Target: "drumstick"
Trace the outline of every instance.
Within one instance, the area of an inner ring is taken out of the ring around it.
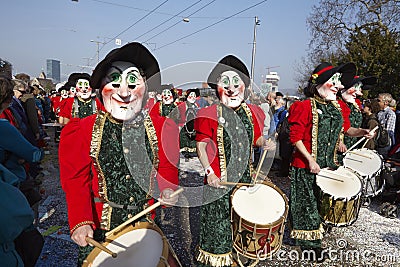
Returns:
[[[318,172],[318,176],[323,176],[325,178],[331,178],[332,180],[336,180],[341,182],[345,182],[343,180],[339,179],[340,178],[342,177],[340,176],[338,176],[336,172],[334,171],[333,171],[326,169],[321,169],[319,173]],[[325,173],[331,175],[332,176],[328,176],[324,176],[323,174],[320,173]],[[339,178],[330,177],[333,176],[339,177]]]
[[[261,159],[258,164],[256,173],[253,182],[252,180],[252,184],[253,186],[256,182],[260,171],[264,161],[267,153],[269,151],[266,149],[264,149]],[[270,139],[269,137],[268,142],[271,142],[271,138]]]
[[[115,234],[122,230],[123,228],[136,220],[149,212],[153,210],[161,205],[161,202],[159,201],[148,207],[142,211],[126,221],[112,230],[106,233],[106,237],[110,236],[111,234]],[[183,188],[179,188],[170,195],[170,199],[172,197],[174,197],[179,194],[183,191]]]
[[[366,155],[361,154],[353,151],[350,151],[349,153],[360,156],[361,157],[366,157],[364,158],[372,159],[372,158]]]
[[[232,185],[247,186],[254,186],[254,184],[252,183],[243,183],[227,182],[221,182],[218,184],[223,185]]]
[[[342,154],[345,155],[350,151],[364,140],[367,138],[363,137],[359,140],[345,152]],[[377,126],[371,130],[370,133],[374,133],[378,128],[378,126]]]
[[[92,238],[88,236],[85,239],[88,243],[105,252],[109,254],[114,258],[118,257],[117,256],[117,253],[113,252],[110,250],[105,246],[98,242]]]
[[[326,178],[329,179],[334,180],[340,182],[344,182],[344,181],[339,179],[327,176],[326,176],[319,174],[318,173],[318,177]]]

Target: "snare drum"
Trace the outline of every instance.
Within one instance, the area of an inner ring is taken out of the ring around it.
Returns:
[[[366,197],[373,197],[379,194],[383,191],[385,183],[381,176],[381,172],[383,168],[383,160],[382,156],[378,154],[375,150],[371,150],[366,148],[360,149],[355,149],[348,152],[345,156],[343,160],[343,165],[359,173],[362,178],[363,184],[363,195]]]
[[[265,181],[261,184],[257,184],[251,187],[245,186],[240,186],[235,189],[231,196],[231,200],[232,206],[231,211],[233,246],[236,251],[246,257],[253,259],[266,258],[279,250],[282,244],[286,217],[288,212],[288,200],[284,193],[275,185],[270,182]]]
[[[361,202],[362,183],[358,174],[352,170],[341,166],[336,171],[330,171],[322,168],[320,172],[316,177],[316,182],[320,190],[319,195],[318,209],[321,219],[327,224],[335,226],[348,226],[355,222],[358,216]]]
[[[113,252],[115,252],[119,255],[115,258],[107,253],[95,247],[87,257],[82,266],[85,267],[92,267],[99,266],[103,267],[126,266],[157,267],[168,267],[166,266],[176,267],[181,266],[176,256],[170,247],[165,237],[160,229],[156,225],[146,222],[138,222],[135,226],[129,225],[120,232],[115,235],[108,236],[103,244],[104,245]]]

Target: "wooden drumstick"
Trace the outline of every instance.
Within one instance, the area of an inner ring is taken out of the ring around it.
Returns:
[[[363,137],[358,141],[345,152],[342,154],[345,155],[349,152],[355,147],[367,138]],[[370,133],[374,133],[378,128],[378,126],[377,126],[371,130]]]
[[[218,184],[223,185],[232,185],[247,186],[252,186],[255,184],[249,183],[243,183],[229,182],[225,182],[223,181]]]
[[[141,217],[149,212],[153,210],[161,205],[161,202],[159,201],[148,207],[142,211],[126,221],[112,230],[106,233],[106,237],[110,236],[111,234],[115,234],[122,230],[125,227]],[[183,188],[179,188],[170,195],[170,198],[174,197],[179,194],[183,191]]]
[[[117,256],[117,253],[113,252],[110,250],[105,246],[98,242],[92,238],[88,236],[85,239],[88,243],[105,252],[109,254],[114,258],[118,257]]]
[[[253,182],[252,180],[252,185],[254,185],[257,181],[258,176],[264,161],[267,153],[269,151],[266,149],[264,149],[263,152],[261,159],[258,164],[256,173]],[[271,138],[269,138],[267,142],[271,142]]]

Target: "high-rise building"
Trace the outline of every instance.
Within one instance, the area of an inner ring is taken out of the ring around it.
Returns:
[[[47,59],[47,78],[49,78],[53,79],[53,82],[60,82],[60,62],[59,60]]]
[[[277,72],[270,72],[264,77],[266,78],[262,81],[260,90],[262,91],[260,92],[266,95],[266,94],[271,91],[273,92],[277,92],[279,91],[278,86],[278,84],[280,80],[280,78]]]

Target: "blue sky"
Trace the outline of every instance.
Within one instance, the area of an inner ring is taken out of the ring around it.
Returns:
[[[234,1],[224,0],[185,0],[134,1],[130,0],[80,0],[76,2],[69,0],[15,0],[2,2],[2,10],[3,36],[0,42],[0,57],[11,62],[14,68],[14,73],[25,72],[35,78],[43,69],[46,73],[46,59],[56,59],[61,61],[61,75],[64,80],[72,72],[82,71],[90,73],[91,69],[80,66],[95,66],[97,61],[97,44],[90,41],[106,42],[106,45],[99,44],[99,54],[100,60],[111,50],[117,46],[113,38],[118,37],[124,43],[132,41],[147,42],[146,45],[157,58],[162,70],[178,64],[200,61],[217,62],[227,54],[233,54],[242,59],[250,71],[251,65],[254,18],[257,15],[261,25],[257,26],[255,69],[254,73],[255,83],[259,84],[268,67],[276,67],[269,70],[278,72],[281,78],[280,89],[297,88],[294,67],[306,53],[310,36],[306,26],[306,19],[313,5],[319,2],[315,0],[269,0],[236,16],[218,23],[217,22],[258,3],[263,0]],[[193,4],[191,8],[176,17],[172,16]],[[186,17],[198,10],[202,9],[189,17],[189,23],[181,20]],[[162,4],[157,10],[148,16],[150,11]],[[151,32],[150,30],[165,21],[165,23]],[[163,78],[163,83],[169,83],[169,78]],[[192,36],[176,41],[188,35]],[[202,31],[195,32],[210,26]]]

